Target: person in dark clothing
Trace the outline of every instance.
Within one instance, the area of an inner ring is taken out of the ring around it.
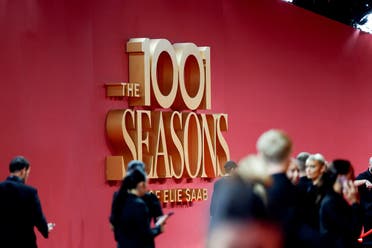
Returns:
[[[363,216],[363,220],[364,232],[367,232],[372,229],[372,156],[369,160],[369,166],[367,170],[358,175],[356,179],[355,184],[358,188],[360,195],[360,203],[362,208]],[[362,243],[364,247],[372,247],[372,234],[363,238],[363,243]]]
[[[224,187],[225,187],[226,183],[226,181],[234,170],[237,168],[237,164],[233,161],[227,161],[224,166],[225,172],[225,176],[224,176],[217,180],[214,184],[212,198],[211,196],[210,213],[211,221],[213,221],[213,216],[215,215],[216,209],[218,206],[218,202],[219,202],[218,198],[222,195],[221,192]]]
[[[247,220],[255,218],[260,219],[266,217],[265,205],[260,197],[254,191],[253,184],[244,182],[242,178],[238,175],[230,178],[225,179],[224,187],[219,190],[221,194],[218,199],[218,206],[215,210],[214,216],[215,220],[215,225],[217,221],[218,222],[226,220]]]
[[[311,180],[311,184],[308,187],[305,194],[306,198],[305,199],[305,204],[304,208],[306,209],[307,213],[305,217],[305,222],[313,229],[319,232],[319,211],[320,203],[325,193],[324,186],[327,175],[325,174],[326,170],[326,163],[323,155],[317,153],[309,156],[306,162],[306,171],[307,177]]]
[[[299,169],[298,160],[294,158],[291,158],[291,161],[289,166],[286,172],[288,178],[289,178],[293,185],[298,185],[300,177],[299,173]]]
[[[306,161],[307,159],[310,155],[310,153],[305,152],[301,152],[296,157],[299,170],[299,175],[300,177],[297,187],[301,194],[307,193],[306,192],[310,184],[311,185],[312,184],[311,180],[307,177],[306,172]]]
[[[306,172],[306,163],[307,159],[312,155],[306,152],[302,152],[297,155],[296,160],[297,158],[300,174],[300,178],[297,187],[299,197],[298,200],[299,208],[298,206],[299,211],[299,215],[302,216],[303,223],[309,226],[313,231],[318,232],[319,228],[317,224],[313,224],[318,222],[318,212],[319,208],[314,208],[316,200],[316,192],[314,195],[314,187],[311,179],[307,177]],[[316,215],[313,215],[315,210]],[[314,216],[316,216],[315,219],[314,221]]]
[[[154,193],[150,192],[146,192],[144,196],[141,197],[144,202],[145,202],[147,207],[148,207],[150,218],[153,220],[154,224],[155,224],[159,217],[163,216],[163,212],[161,204],[158,198]],[[145,164],[141,161],[137,160],[133,160],[128,163],[127,169],[127,173],[135,169],[140,169],[144,171],[145,172],[146,171]]]
[[[266,208],[262,199],[254,190],[254,184],[244,181],[239,175],[235,175],[226,179],[224,186],[221,190],[221,194],[218,199],[218,206],[215,211],[209,231],[209,235],[207,245],[208,248],[225,247],[283,247],[279,244],[265,246],[265,240],[262,236],[267,233],[268,229],[276,236],[282,237],[281,231],[276,225],[272,225],[267,218]],[[281,239],[275,240],[274,243],[281,243]],[[234,230],[234,233],[230,235],[231,230]],[[246,233],[244,232],[248,231],[253,234]],[[272,235],[269,239],[273,239]],[[236,235],[240,233],[241,235]]]
[[[113,200],[110,221],[111,225],[113,226],[115,239],[118,244],[118,248],[151,248],[155,247],[154,238],[163,231],[164,222],[159,223],[153,228],[150,227],[150,216],[148,208],[142,198],[147,191],[147,178],[145,172],[142,170],[137,168],[128,172],[122,182],[122,184],[119,190],[115,195]]]
[[[359,195],[357,189],[352,180],[354,179],[353,169],[349,161],[345,160],[335,160],[331,163],[330,170],[330,176],[328,179],[331,186],[321,202],[319,213],[320,231],[325,247],[336,248],[349,248],[358,247],[357,240],[361,232],[362,226],[362,216],[359,201]]]
[[[4,181],[0,183],[0,197],[1,201],[0,208],[0,246],[3,248],[37,248],[36,237],[33,227],[36,227],[43,236],[44,238],[48,238],[49,231],[52,229],[53,224],[48,225],[43,213],[38,194],[36,189],[25,184],[28,178],[30,170],[29,162],[23,156],[17,156],[11,161],[9,166],[10,176]]]
[[[218,197],[215,198],[215,206],[207,244],[207,247],[213,248],[240,247],[255,247],[282,248],[282,233],[278,226],[271,223],[267,216],[266,206],[265,203],[266,199],[265,192],[260,190],[267,181],[266,169],[262,167],[262,162],[255,156],[251,155],[241,160],[233,175],[223,178],[223,186],[219,189]],[[265,238],[270,234],[270,239]]]
[[[299,205],[299,194],[297,189],[286,176],[286,172],[290,162],[290,156],[292,148],[292,142],[287,134],[279,130],[269,130],[261,135],[257,142],[257,149],[259,154],[267,164],[269,174],[271,175],[272,183],[271,185],[267,187],[267,205],[268,217],[279,226],[284,234],[284,247],[319,247],[319,237],[310,229],[303,225],[303,216],[300,216]]]

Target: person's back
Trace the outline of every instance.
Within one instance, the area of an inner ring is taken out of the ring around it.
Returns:
[[[257,150],[267,164],[269,173],[272,179],[272,184],[267,188],[268,208],[269,215],[274,219],[280,222],[287,220],[287,216],[292,210],[295,205],[296,195],[296,188],[287,177],[286,172],[290,162],[290,155],[292,147],[292,143],[289,137],[284,132],[277,130],[269,130],[260,136],[257,142]]]
[[[9,248],[22,247],[36,247],[36,237],[34,231],[34,225],[42,226],[40,230],[44,237],[48,237],[47,224],[43,230],[43,223],[37,224],[34,215],[35,207],[33,203],[36,192],[34,188],[14,181],[6,180],[0,184],[0,197],[1,201],[0,208],[0,244],[7,244]],[[2,245],[1,247],[7,248]]]
[[[150,223],[151,216],[150,216],[148,208],[142,197],[147,193],[147,174],[140,168],[135,168],[126,174],[118,191],[114,193],[111,211],[110,220],[114,233],[114,236],[119,248],[151,248],[155,247],[154,238],[162,232],[166,218],[157,221],[155,227],[151,228]]]
[[[237,164],[235,162],[231,161],[227,161],[224,166],[225,171],[226,175],[222,177],[215,181],[214,185],[213,186],[213,193],[211,199],[210,210],[210,214],[211,220],[213,223],[213,218],[216,212],[216,210],[219,206],[219,199],[221,196],[221,192],[226,186],[226,179],[230,177],[231,173],[237,168]]]
[[[123,247],[154,247],[154,242],[149,225],[150,220],[148,208],[144,202],[141,198],[134,195],[130,194],[127,199],[125,204],[118,219],[119,224],[114,227],[115,235],[119,244],[123,244]]]
[[[145,203],[148,209],[150,218],[154,221],[154,225],[155,224],[158,218],[163,215],[163,212],[161,204],[158,198],[154,193],[150,192],[146,192],[141,198]],[[141,161],[137,160],[133,160],[128,163],[127,173],[129,173],[133,170],[135,169],[139,169],[145,172],[145,164]]]
[[[37,248],[36,237],[34,230],[35,225],[42,235],[47,239],[49,231],[47,223],[42,211],[36,188],[24,184],[29,172],[28,161],[21,157],[17,157],[11,161],[10,169],[11,175],[4,181],[0,183],[0,197],[1,201],[0,208],[0,244],[2,248]]]
[[[292,142],[288,135],[279,130],[269,130],[261,135],[257,142],[257,151],[267,164],[269,173],[271,175],[272,183],[267,189],[267,203],[268,215],[271,220],[279,225],[285,235],[284,238],[284,247],[288,248],[297,247],[319,247],[319,237],[303,224],[303,218],[300,214],[299,208],[300,204],[298,190],[287,177],[286,174],[290,161],[290,157],[292,146]]]

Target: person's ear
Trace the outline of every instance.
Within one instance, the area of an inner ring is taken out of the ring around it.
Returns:
[[[23,179],[26,177],[27,173],[27,172],[26,168],[24,168],[20,170],[19,173],[20,177]]]

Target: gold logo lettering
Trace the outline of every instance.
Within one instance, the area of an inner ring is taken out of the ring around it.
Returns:
[[[198,47],[192,43],[177,43],[172,45],[167,39],[134,38],[127,41],[127,51],[129,58],[129,82],[111,83],[106,84],[106,97],[127,97],[130,108],[122,110],[110,110],[107,115],[106,122],[106,133],[114,155],[106,157],[106,180],[121,180],[125,172],[125,166],[132,158],[146,162],[149,178],[212,178],[223,174],[222,166],[229,158],[229,149],[222,132],[227,132],[228,124],[227,114],[215,114],[197,113],[196,110],[211,110],[211,74],[210,47]],[[206,198],[206,193],[199,191],[190,191],[190,198],[201,199]],[[171,195],[164,195],[164,199],[170,199]],[[183,195],[186,199],[188,195],[186,190]],[[172,193],[178,200],[177,193]]]

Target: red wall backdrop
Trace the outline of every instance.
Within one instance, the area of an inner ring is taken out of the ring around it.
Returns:
[[[255,142],[260,133],[270,128],[283,128],[293,137],[296,153],[300,151],[321,152],[330,160],[336,157],[350,158],[359,172],[363,170],[371,153],[372,139],[371,94],[372,36],[360,33],[356,30],[277,0],[191,0],[187,1],[107,0],[103,1],[49,0],[0,0],[0,117],[0,178],[6,178],[8,163],[13,156],[21,153],[32,161],[32,173],[29,183],[37,187],[48,219],[58,224],[48,240],[39,239],[40,247],[56,248],[115,247],[112,233],[109,229],[108,222],[112,193],[117,188],[107,185],[104,176],[104,158],[111,153],[105,134],[105,116],[110,109],[127,107],[126,101],[113,101],[105,98],[104,83],[128,80],[128,58],[124,51],[126,40],[134,37],[165,38],[173,42],[193,42],[199,46],[211,46],[212,78],[212,113],[229,113],[229,130],[225,135],[229,143],[232,159],[237,160],[247,153],[255,152]],[[158,247],[203,247],[208,213],[209,201],[194,203],[192,207],[175,208],[176,215],[168,222],[166,232],[156,239]],[[180,187],[208,187],[211,195],[211,183],[195,181],[191,183],[181,182]],[[165,185],[152,185],[159,188]]]

